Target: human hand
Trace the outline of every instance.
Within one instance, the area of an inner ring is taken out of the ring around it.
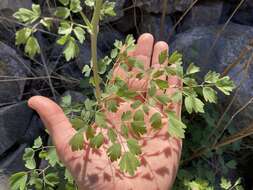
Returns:
[[[142,145],[141,164],[134,176],[129,176],[121,172],[115,163],[111,163],[106,153],[106,145],[104,145],[97,150],[92,150],[89,146],[85,146],[84,150],[73,153],[68,143],[75,133],[74,129],[60,107],[52,101],[44,97],[36,96],[29,99],[29,106],[38,112],[43,122],[47,128],[52,138],[57,150],[60,159],[69,170],[75,179],[80,190],[94,189],[98,190],[107,189],[118,189],[122,190],[135,189],[142,190],[146,189],[157,190],[166,190],[171,187],[174,181],[179,163],[182,145],[181,140],[170,137],[167,131],[167,119],[163,117],[163,128],[157,132],[152,131],[149,121],[149,117],[158,110],[162,113],[165,106],[160,105],[150,110],[150,116],[146,116],[145,121],[148,133],[139,140],[141,147]],[[130,55],[142,61],[146,68],[153,67],[160,67],[158,59],[161,52],[169,48],[165,42],[159,42],[154,45],[154,38],[149,34],[144,34],[139,38],[136,49]],[[115,113],[109,112],[105,114],[110,122],[108,125],[112,125],[115,127],[119,127],[121,116],[123,112],[130,109],[130,103],[126,102],[121,102],[117,112]],[[131,79],[126,81],[130,89],[146,91],[148,83],[145,79]],[[175,91],[176,87],[181,88],[181,81],[175,77],[168,77],[169,88],[166,92],[169,95]],[[178,117],[180,117],[181,111],[181,103],[173,103],[166,107],[176,112]],[[120,67],[116,67],[113,75],[118,76],[124,80],[125,73]],[[133,69],[131,72],[135,72]]]

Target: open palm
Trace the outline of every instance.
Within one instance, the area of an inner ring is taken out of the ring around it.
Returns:
[[[167,130],[167,118],[162,119],[164,127],[159,132],[154,132],[151,128],[149,121],[149,117],[154,113],[158,111],[162,113],[165,107],[158,104],[156,108],[152,108],[149,112],[150,116],[145,116],[145,121],[148,133],[142,137],[139,141],[142,148],[141,161],[141,165],[134,176],[129,176],[121,172],[118,167],[116,162],[112,163],[108,158],[106,151],[108,147],[106,143],[98,150],[93,150],[87,145],[82,151],[72,152],[68,143],[75,133],[75,131],[59,106],[49,99],[39,96],[34,96],[29,101],[29,105],[38,112],[45,125],[49,131],[57,150],[60,159],[73,175],[78,185],[80,190],[95,189],[108,189],[112,190],[115,189],[126,190],[135,189],[142,190],[146,189],[155,190],[166,190],[171,187],[175,178],[180,158],[182,144],[180,140],[169,136]],[[168,45],[164,42],[159,42],[154,45],[154,40],[151,34],[143,34],[139,39],[135,50],[130,54],[143,62],[145,68],[156,67],[162,67],[159,63],[159,56],[161,52],[168,49]],[[114,76],[117,76],[126,81],[130,89],[146,91],[148,83],[145,79],[126,79],[126,72],[119,67],[114,69]],[[121,102],[116,113],[108,112],[106,115],[110,125],[113,127],[120,127],[121,116],[124,111],[131,109],[129,102]],[[168,81],[170,88],[165,92],[169,95],[175,90],[175,86],[180,88],[182,82],[175,77],[169,77]],[[167,108],[174,110],[179,118],[182,106],[178,103],[167,105]],[[123,137],[121,142],[125,143]],[[130,71],[135,73],[135,70]]]

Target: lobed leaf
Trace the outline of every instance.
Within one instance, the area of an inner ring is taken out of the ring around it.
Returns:
[[[107,151],[107,153],[111,161],[115,161],[119,159],[121,156],[121,145],[119,143],[115,143],[117,144],[114,144],[110,147],[109,148]]]
[[[140,162],[135,155],[130,152],[125,152],[121,159],[119,164],[120,168],[120,169],[122,172],[126,172],[130,174],[132,176],[134,175],[138,167],[140,166]]]
[[[84,146],[84,140],[83,131],[79,131],[81,132],[77,132],[71,139],[69,143],[69,144],[71,147],[72,151],[75,151],[82,150]]]
[[[101,147],[104,142],[104,137],[102,133],[99,133],[98,135],[94,137],[90,140],[90,144],[92,148],[96,148],[97,149]]]
[[[140,145],[139,145],[137,140],[133,139],[128,139],[127,141],[127,145],[129,149],[129,150],[132,154],[137,155],[141,154],[141,149]]]
[[[14,174],[10,177],[9,181],[11,190],[24,190],[26,189],[26,185],[28,177],[28,174],[25,172],[19,172]]]

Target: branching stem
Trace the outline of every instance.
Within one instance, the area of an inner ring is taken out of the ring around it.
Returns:
[[[91,23],[92,27],[91,40],[92,61],[92,67],[94,80],[96,95],[98,102],[99,104],[101,101],[101,94],[100,83],[100,79],[98,71],[97,51],[97,40],[99,24],[100,17],[102,5],[103,5],[103,0],[96,0],[94,11],[94,12]]]

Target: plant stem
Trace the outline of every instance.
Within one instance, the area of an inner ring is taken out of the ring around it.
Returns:
[[[97,52],[97,40],[99,24],[100,17],[102,5],[103,5],[103,0],[96,0],[95,4],[94,11],[91,23],[92,27],[91,40],[92,61],[92,67],[94,80],[96,95],[98,102],[99,104],[101,101],[101,95],[100,82],[100,78],[98,73],[98,69]]]

